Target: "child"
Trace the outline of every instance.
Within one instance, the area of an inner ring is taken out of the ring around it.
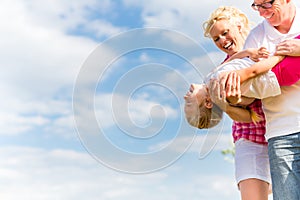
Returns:
[[[280,90],[279,86],[291,85],[299,80],[300,74],[296,63],[300,63],[300,57],[294,57],[272,56],[268,58],[255,63],[252,65],[251,59],[236,59],[225,63],[216,68],[213,72],[208,75],[208,80],[215,78],[218,78],[213,76],[222,76],[223,72],[235,70],[240,77],[242,95],[247,97],[260,98],[260,99],[280,94]],[[218,123],[212,123],[211,118],[215,122],[221,121],[216,117],[222,117],[219,109],[212,110],[213,106],[208,90],[208,86],[204,84],[200,85],[193,84],[191,87],[189,92],[184,96],[185,100],[185,114],[188,122],[193,126],[200,128],[211,128]],[[255,113],[250,110],[248,110],[244,107],[239,107],[228,105],[222,108],[232,119],[247,122],[256,121],[260,119]],[[264,85],[270,85],[265,83],[265,81],[269,81],[272,85],[272,89],[268,88],[268,90],[264,89]],[[246,104],[250,103],[253,99],[244,98],[243,100],[246,101]],[[268,72],[271,68],[274,73]],[[196,101],[192,100],[196,97]],[[257,77],[254,79],[250,78]],[[293,63],[293,65],[289,64]]]

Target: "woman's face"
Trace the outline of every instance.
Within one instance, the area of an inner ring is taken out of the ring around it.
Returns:
[[[228,55],[230,56],[237,52],[242,50],[243,48],[244,40],[240,32],[240,27],[236,25],[232,25],[228,20],[224,19],[225,20],[220,20],[215,23],[212,27],[210,31],[210,35],[214,42],[217,47]]]

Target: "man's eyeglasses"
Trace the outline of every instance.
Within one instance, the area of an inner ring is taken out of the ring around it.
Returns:
[[[272,4],[273,4],[275,0],[270,0],[272,1],[261,3],[263,4],[257,4],[253,3],[251,6],[254,10],[258,11],[260,7],[261,8],[264,9],[268,9],[272,8]]]

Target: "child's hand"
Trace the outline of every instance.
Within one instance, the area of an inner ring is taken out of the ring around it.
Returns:
[[[259,58],[268,58],[270,53],[265,47],[260,47],[259,49],[251,48],[247,49],[248,55],[249,53],[249,58],[254,61],[257,62],[261,59]]]

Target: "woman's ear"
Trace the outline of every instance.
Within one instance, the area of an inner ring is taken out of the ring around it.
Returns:
[[[243,32],[241,31],[242,27],[240,24],[238,25],[237,26],[239,33]]]

